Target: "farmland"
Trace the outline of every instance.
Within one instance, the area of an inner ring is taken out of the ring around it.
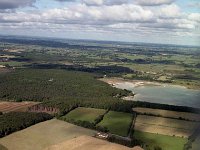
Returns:
[[[76,126],[60,120],[53,119],[53,120],[46,121],[30,127],[18,132],[12,134],[0,139],[0,144],[1,144],[10,150],[38,150],[43,150],[46,148],[51,146],[80,136],[85,135],[91,136],[95,134],[95,131]]]
[[[110,143],[106,141],[95,138],[88,136],[79,136],[81,137],[74,138],[70,140],[66,141],[63,142],[45,149],[46,150],[53,150],[58,149],[63,150],[67,148],[69,149],[78,150],[97,150],[95,149],[102,150],[141,150],[143,149],[138,146],[133,148],[129,148],[124,146],[112,143]]]
[[[200,115],[198,114],[191,113],[181,112],[172,111],[168,110],[157,109],[145,108],[137,107],[132,109],[134,110],[132,111],[138,112],[136,113],[143,114],[157,116],[163,117],[174,118],[178,119],[183,118],[181,119],[196,121],[200,121]]]
[[[166,135],[181,137],[185,137],[186,138],[191,135],[194,130],[195,130],[199,123],[187,121],[181,120],[173,119],[158,117],[143,115],[138,115],[136,119],[135,130],[144,131],[142,132],[156,133]]]
[[[23,130],[6,136],[0,139],[0,145],[7,147],[10,150],[36,150],[53,149],[64,146],[72,147],[79,143],[81,147],[73,147],[76,149],[85,149],[97,147],[104,149],[118,148],[125,149],[119,145],[112,144],[105,141],[101,141],[88,136],[94,135],[97,131],[86,129],[90,127],[97,130],[124,136],[126,140],[131,137],[129,133],[131,125],[133,121],[134,111],[139,114],[136,119],[134,136],[153,150],[159,147],[163,150],[181,150],[189,137],[199,122],[199,109],[188,105],[178,106],[155,103],[151,103],[138,101],[124,101],[122,98],[134,95],[131,91],[118,89],[109,85],[101,80],[113,78],[112,84],[116,80],[129,81],[135,84],[140,83],[155,83],[161,85],[162,83],[183,85],[183,86],[194,89],[200,89],[200,75],[199,48],[194,47],[148,44],[144,45],[140,43],[136,44],[116,42],[108,42],[61,40],[63,39],[53,41],[49,39],[42,40],[23,38],[20,39],[4,38],[0,36],[0,102],[0,110],[4,113],[1,117],[14,111],[26,111],[28,107],[39,103],[36,112],[40,112],[43,109],[49,108],[57,113],[55,116],[60,119],[77,124],[86,128],[79,127],[60,120],[55,119],[41,123],[35,122],[27,125],[23,122],[25,119],[16,115],[12,115],[11,119],[5,117],[4,127],[8,126],[9,129],[5,129],[6,133],[11,127],[6,124],[10,124],[18,123],[16,129],[11,132]],[[35,121],[39,118],[32,117]],[[186,100],[190,102],[191,98]],[[15,119],[21,119],[17,122]],[[123,144],[120,140],[118,143]]]
[[[34,106],[35,105],[39,103],[35,102],[1,102],[0,100],[0,112],[7,113],[7,112],[18,111],[23,112],[27,111],[28,107]]]
[[[98,124],[98,126],[102,126],[107,128],[108,129],[110,133],[116,134],[121,136],[125,136],[125,138],[128,134],[130,127],[132,123],[131,124],[133,117],[133,115],[132,114],[119,112],[109,111],[104,117],[102,121]]]
[[[183,150],[183,147],[184,145],[187,141],[187,139],[176,137],[169,136],[157,134],[155,134],[144,132],[136,131],[135,130],[134,135],[137,139],[139,139],[145,143],[145,145],[148,145],[145,147],[149,149],[147,150],[153,150],[158,146],[162,148],[162,150]]]
[[[101,115],[103,115],[106,111],[107,110],[100,109],[88,108],[84,108],[80,107],[78,108],[77,108],[73,110],[66,115],[62,117],[61,118],[65,120],[65,119],[68,120],[83,121],[87,121],[91,123],[94,123],[95,122],[95,118],[96,119]]]

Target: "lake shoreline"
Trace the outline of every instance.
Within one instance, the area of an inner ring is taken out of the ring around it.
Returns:
[[[171,84],[154,82],[137,80],[129,80],[121,78],[115,78],[117,77],[113,78],[103,78],[98,80],[100,80],[107,83],[113,87],[118,88],[123,90],[124,89],[131,91],[133,95],[122,97],[123,100],[132,101],[142,101],[146,102],[159,103],[171,105],[184,106],[196,107],[200,108],[200,104],[199,100],[200,92],[199,90],[187,89],[189,88],[179,85],[175,85]]]
[[[189,89],[191,89],[185,86],[175,84],[163,83],[158,82],[154,81],[138,80],[133,80],[121,78],[114,77],[108,78],[107,77],[105,78],[98,79],[109,84],[115,87],[115,85],[120,84],[118,83],[123,83],[125,82],[134,84],[134,87],[145,86],[162,86],[173,85],[171,86],[182,88]],[[197,89],[192,89],[190,90],[195,90],[200,91]]]

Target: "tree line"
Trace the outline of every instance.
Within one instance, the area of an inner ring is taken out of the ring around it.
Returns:
[[[0,137],[3,137],[7,135],[16,131],[22,130],[23,129],[40,122],[47,120],[52,119],[52,116],[46,113],[40,113],[22,112],[11,112],[9,113],[5,113],[7,114],[0,115]]]

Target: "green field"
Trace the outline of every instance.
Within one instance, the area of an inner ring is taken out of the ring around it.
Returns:
[[[105,115],[103,120],[98,124],[98,126],[102,126],[107,128],[108,129],[110,133],[116,134],[122,136],[127,136],[130,128],[130,126],[132,122],[133,115],[129,113],[125,113],[119,112],[110,111],[109,113]]]
[[[72,120],[72,119],[76,121],[87,121],[91,123],[94,123],[95,119],[99,117],[99,116],[104,114],[107,111],[103,109],[102,109],[86,108],[81,107],[77,108],[73,110],[66,115],[61,118],[63,119]]]
[[[162,135],[158,134],[154,134],[145,132],[135,131],[134,133],[134,137],[139,140],[143,141],[147,146],[148,144],[148,150],[154,150],[154,147],[158,146],[164,150],[183,150],[184,145],[187,141],[187,139],[175,137]]]

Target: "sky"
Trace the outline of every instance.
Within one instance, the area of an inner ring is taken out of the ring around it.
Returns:
[[[74,39],[84,39],[101,40],[118,41],[135,42],[158,43],[168,44],[189,45],[196,45],[200,46],[200,0],[0,0],[0,35],[18,35],[33,36],[50,37]]]

